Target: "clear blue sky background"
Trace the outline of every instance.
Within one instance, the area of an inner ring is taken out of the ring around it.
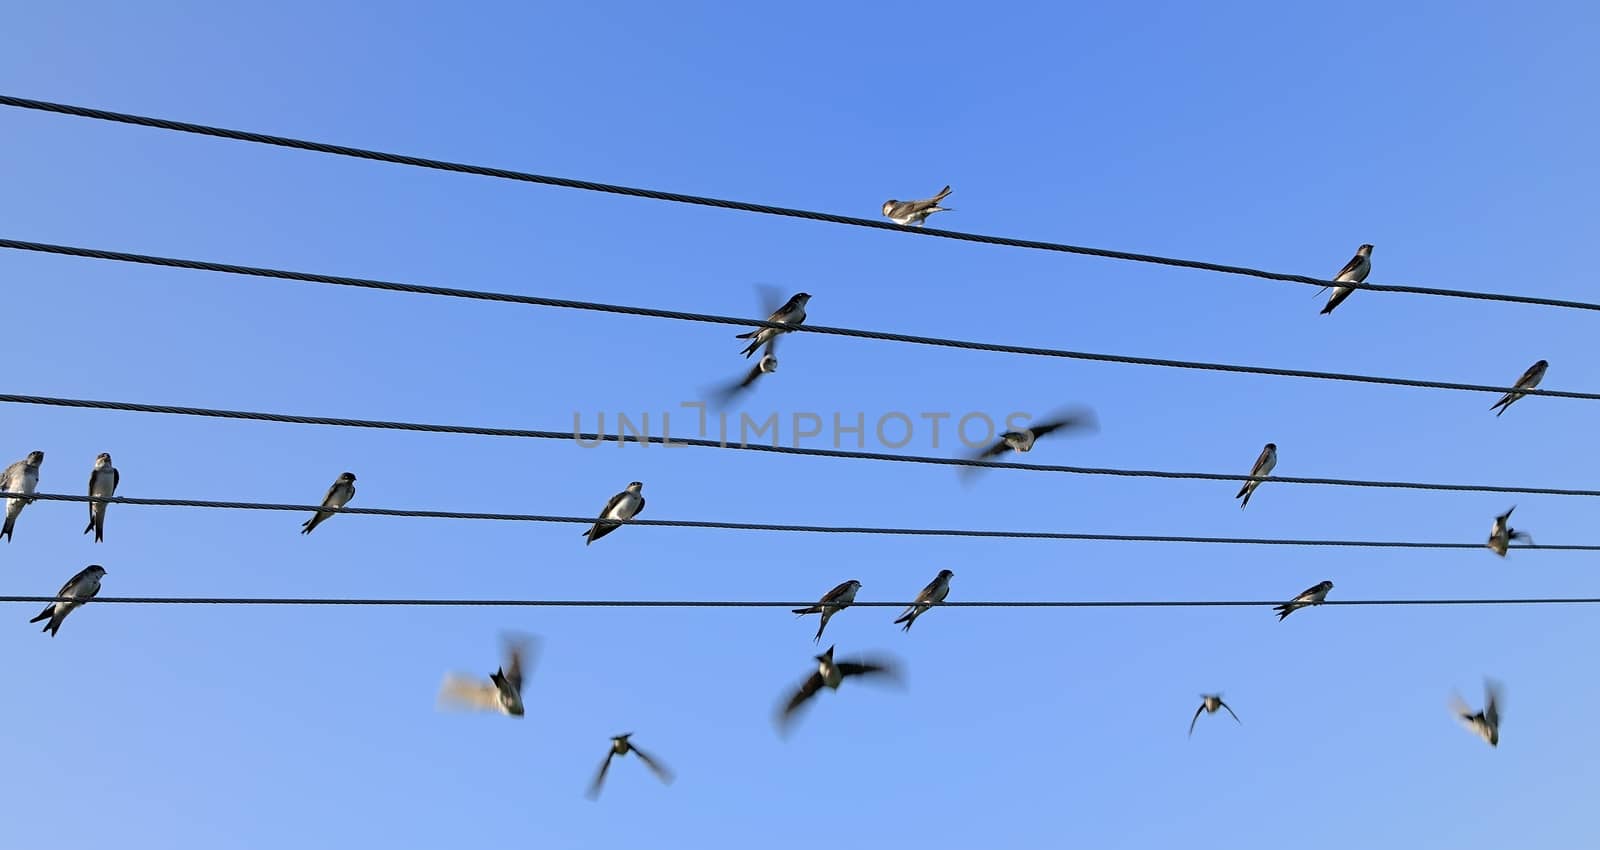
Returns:
[[[51,640],[7,606],[3,846],[245,848],[506,842],[575,847],[1058,846],[1568,846],[1592,833],[1595,611],[1578,608],[1321,608],[1277,623],[1268,610],[934,611],[903,635],[884,609],[848,610],[829,627],[842,652],[893,651],[908,665],[908,690],[826,693],[786,743],[773,733],[772,706],[809,668],[815,622],[780,611],[479,610],[87,607]],[[956,189],[937,225],[1330,276],[1362,241],[1376,243],[1374,280],[1594,299],[1596,13],[1590,4],[1345,3],[1315,11],[1270,4],[988,7],[933,3],[758,8],[688,4],[442,6],[287,2],[248,11],[199,3],[13,4],[0,37],[0,88],[8,93],[548,173],[870,216],[884,199]],[[0,230],[5,237],[724,314],[755,313],[754,283],[813,292],[812,322],[1090,350],[1504,384],[1546,357],[1549,389],[1600,390],[1592,314],[1361,292],[1328,318],[1306,287],[1069,256],[1010,250],[408,169],[14,110],[0,110]],[[0,591],[47,594],[90,561],[108,567],[107,595],[185,595],[795,599],[858,577],[864,601],[906,599],[942,567],[956,570],[953,600],[1283,598],[1328,577],[1341,598],[1596,595],[1592,556],[1554,553],[1414,552],[879,538],[628,528],[585,550],[576,527],[337,516],[307,539],[291,514],[112,507],[104,545],[80,535],[84,506],[36,503],[0,552]],[[1586,500],[1266,485],[1243,513],[1230,485],[994,472],[966,490],[948,468],[273,425],[9,406],[0,410],[3,461],[44,449],[43,489],[80,493],[96,452],[113,452],[126,495],[314,502],[342,469],[357,472],[360,506],[589,514],[631,479],[644,480],[652,518],[1480,542],[1508,504],[1541,544],[1597,541]],[[5,391],[511,427],[566,428],[582,413],[670,410],[745,367],[729,328],[291,284],[4,252]],[[1485,395],[1168,371],[795,335],[748,412],[1042,412],[1077,401],[1100,411],[1099,435],[1044,444],[1029,461],[1243,472],[1270,439],[1286,474],[1595,486],[1594,404],[1529,398],[1497,420]],[[492,671],[503,628],[544,636],[525,719],[436,713],[434,693],[446,670]],[[1493,751],[1453,724],[1445,705],[1452,688],[1478,703],[1485,673],[1508,686],[1503,745]],[[598,805],[581,798],[611,734],[629,730],[678,772],[672,788],[619,761]],[[1245,723],[1205,716],[1191,741],[1183,734],[1200,692],[1222,690]],[[952,453],[921,428],[906,451]]]

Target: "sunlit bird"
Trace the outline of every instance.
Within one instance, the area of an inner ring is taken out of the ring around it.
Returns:
[[[1220,694],[1214,695],[1202,695],[1202,702],[1192,717],[1188,733],[1191,738],[1198,718],[1203,713],[1209,713],[1213,714],[1220,709],[1225,709],[1238,723],[1243,724],[1234,712],[1222,699]]]
[[[672,772],[653,757],[641,750],[630,742],[631,732],[612,737],[610,748],[590,786],[587,796],[592,800],[598,798],[613,758],[631,753],[638,757],[664,784],[671,784],[674,778]]]
[[[1504,513],[1495,518],[1486,546],[1499,556],[1505,557],[1511,541],[1520,540],[1526,540],[1531,544],[1531,535],[1525,531],[1515,529],[1509,526],[1509,518],[1516,507],[1513,506]]]
[[[487,680],[468,674],[452,673],[446,675],[439,694],[439,707],[481,711],[492,711],[520,718],[525,714],[522,690],[525,678],[531,671],[533,664],[533,653],[537,648],[536,638],[519,635],[508,635],[503,638],[506,660]]]

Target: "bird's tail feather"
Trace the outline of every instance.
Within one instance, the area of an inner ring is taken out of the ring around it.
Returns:
[[[29,623],[39,622],[50,617],[53,612],[54,606],[53,604],[46,606],[42,612],[30,620]]]
[[[799,615],[803,615],[816,613],[820,613],[820,607],[815,605],[807,607],[792,609],[792,613]]]
[[[947,185],[931,199],[936,202],[940,201],[949,195],[952,191],[951,186]]]
[[[758,329],[747,333],[736,335],[735,339],[750,339],[757,335],[761,329]]]
[[[4,521],[3,527],[0,527],[0,537],[5,537],[9,542],[12,538],[15,520],[15,516],[9,514]]]

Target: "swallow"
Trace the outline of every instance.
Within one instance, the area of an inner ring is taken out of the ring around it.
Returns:
[[[1516,540],[1526,540],[1532,544],[1531,537],[1527,532],[1511,528],[1508,524],[1509,517],[1515,509],[1514,505],[1504,513],[1496,517],[1486,546],[1501,557],[1505,556],[1510,542]]]
[[[1515,389],[1507,393],[1489,409],[1496,410],[1497,417],[1504,413],[1512,403],[1524,397],[1526,391],[1537,387],[1546,373],[1548,361],[1541,359],[1527,369],[1514,385]]]
[[[110,454],[102,452],[98,455],[91,473],[88,485],[88,494],[91,499],[113,497],[120,480],[120,472],[113,466]],[[89,506],[89,522],[83,533],[95,532],[95,543],[102,542],[107,503],[90,501]]]
[[[658,761],[631,743],[630,739],[632,732],[612,737],[610,748],[590,786],[587,796],[591,801],[598,798],[612,759],[617,756],[624,756],[631,752],[639,758],[656,776],[664,784],[671,784],[674,778],[672,772]]]
[[[923,226],[927,217],[933,213],[950,210],[938,204],[951,193],[951,187],[947,185],[936,195],[930,199],[910,201],[888,200],[882,206],[882,214],[897,224]]]
[[[997,442],[976,456],[975,459],[985,459],[1001,455],[1009,451],[1024,453],[1030,452],[1038,439],[1058,430],[1092,429],[1097,427],[1093,411],[1080,408],[1070,413],[1061,415],[1017,431],[1009,431],[1001,434]]]
[[[764,375],[774,373],[778,367],[778,360],[775,355],[777,336],[773,336],[768,341],[762,356],[746,373],[742,379],[728,384],[716,390],[715,394],[719,405],[725,405],[736,396],[752,387],[756,381]]]
[[[1352,258],[1333,279],[1336,283],[1361,283],[1366,280],[1371,270],[1370,256],[1373,248],[1372,244],[1362,244]],[[1330,313],[1344,301],[1355,289],[1351,287],[1339,286],[1334,288],[1333,294],[1320,312],[1325,315]],[[1329,288],[1324,286],[1322,292]]]
[[[1268,442],[1265,446],[1255,463],[1250,474],[1253,480],[1247,481],[1242,485],[1235,498],[1241,499],[1241,510],[1245,507],[1263,478],[1269,475],[1275,467],[1277,460],[1277,451],[1275,443]]]
[[[641,493],[642,483],[636,481],[630,483],[625,490],[613,496],[602,510],[596,523],[584,533],[586,537],[586,546],[605,536],[620,527],[619,523],[604,521],[610,519],[628,520],[635,517],[644,510],[645,500]]]
[[[10,465],[0,475],[0,491],[30,494],[36,492],[40,469],[44,456],[43,451],[32,451],[25,458]],[[4,523],[0,530],[0,535],[6,538],[8,542],[12,539],[15,522],[23,507],[34,502],[34,498],[7,498]]]
[[[821,614],[821,622],[813,642],[819,642],[825,628],[831,617],[854,602],[861,583],[857,580],[852,579],[841,583],[826,593],[817,604],[808,607],[793,609],[795,615]]]
[[[1458,694],[1452,695],[1451,710],[1468,729],[1484,740],[1492,747],[1497,747],[1499,736],[1499,706],[1503,699],[1503,691],[1497,682],[1485,679],[1486,704],[1483,710],[1474,713]]]
[[[1202,695],[1202,702],[1192,717],[1188,735],[1191,737],[1199,716],[1203,713],[1215,713],[1219,708],[1227,710],[1237,723],[1243,724],[1230,707],[1222,700],[1221,695]]]
[[[343,472],[330,488],[321,503],[322,508],[342,508],[350,502],[355,494],[355,486],[356,476],[350,472]],[[319,510],[303,524],[301,534],[308,534],[324,521],[333,515],[333,510]]]
[[[521,717],[526,714],[521,691],[525,677],[532,669],[532,651],[536,646],[533,638],[508,636],[504,638],[506,660],[486,681],[473,676],[456,673],[447,674],[438,697],[441,707],[447,705],[470,710],[495,711],[508,716]]]
[[[817,668],[784,703],[778,718],[780,731],[786,728],[796,711],[803,706],[825,686],[836,692],[844,678],[854,676],[880,676],[892,679],[899,679],[898,665],[888,660],[857,659],[834,661],[835,647],[831,646],[828,651],[815,657]]]
[[[1304,591],[1289,602],[1282,605],[1275,606],[1274,610],[1278,615],[1280,622],[1295,610],[1304,607],[1323,604],[1327,593],[1335,586],[1331,581],[1325,580]]]
[[[949,594],[949,582],[954,574],[950,569],[944,569],[920,592],[913,603],[907,607],[900,617],[893,621],[896,624],[904,624],[903,631],[909,631],[916,619],[934,605],[943,602]]]
[[[102,577],[107,573],[101,565],[91,565],[76,574],[63,585],[55,596],[61,600],[46,605],[42,612],[31,619],[30,623],[48,620],[42,631],[47,631],[54,637],[67,615],[77,607],[86,603],[100,591]]]
[[[806,306],[812,295],[802,292],[794,295],[780,307],[769,315],[766,321],[770,323],[792,325],[802,325],[806,317]],[[750,339],[751,341],[742,353],[747,358],[778,335],[786,331],[777,328],[764,327],[736,336],[736,339]]]

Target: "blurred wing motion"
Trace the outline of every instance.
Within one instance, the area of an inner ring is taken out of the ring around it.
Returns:
[[[615,756],[615,749],[609,751],[592,781],[586,796],[591,800],[598,797],[612,760]]]
[[[673,773],[656,759],[634,745],[630,744],[631,750],[652,772],[662,783],[670,785],[674,779]]]
[[[438,708],[474,711],[500,711],[499,691],[491,682],[464,674],[452,673],[446,675],[438,696]]]

